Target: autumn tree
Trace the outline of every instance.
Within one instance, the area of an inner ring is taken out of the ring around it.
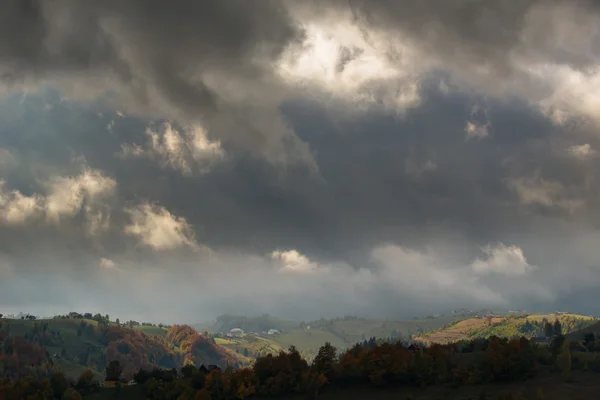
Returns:
[[[588,332],[590,333],[585,334],[584,339],[585,346],[590,350],[592,350],[594,349],[595,341],[595,336],[593,332]]]
[[[555,336],[559,336],[562,335],[562,326],[560,322],[557,317],[553,325],[553,333]]]
[[[50,385],[55,398],[61,398],[65,392],[69,387],[69,383],[64,373],[60,372],[54,372],[50,378]]]
[[[55,397],[59,399],[62,398],[62,400],[82,400],[81,394],[72,388],[68,388],[63,394],[62,397]]]
[[[122,372],[122,368],[119,361],[117,360],[112,360],[107,366],[105,371],[106,373],[106,380],[111,381],[118,381],[120,377]]]
[[[550,343],[548,347],[548,348],[553,356],[554,357],[558,356],[559,355],[563,347],[566,340],[565,336],[561,335],[553,339]]]
[[[556,359],[556,366],[560,369],[563,379],[568,380],[571,375],[571,356],[569,343],[565,340],[562,344],[560,351]]]
[[[327,379],[331,381],[334,377],[337,363],[337,350],[330,342],[326,342],[319,350],[314,360],[312,365],[314,370],[318,373],[324,374]]]
[[[181,368],[181,372],[184,378],[186,379],[190,379],[193,375],[193,374],[196,369],[194,365],[192,364],[186,364],[185,366]]]
[[[306,389],[310,399],[316,399],[318,395],[320,390],[327,382],[326,376],[322,373],[314,372],[316,371],[311,371],[308,376],[307,381],[307,385]]]
[[[544,323],[544,329],[543,327],[545,337],[547,337],[548,338],[553,336],[554,332],[554,328],[552,324],[548,321],[546,319]]]
[[[85,394],[89,393],[95,389],[98,385],[95,381],[94,376],[91,370],[87,369],[88,370],[84,371],[77,381],[75,387],[80,393]]]
[[[147,382],[151,377],[151,373],[150,372],[143,369],[141,369],[136,373],[134,374],[133,378],[135,382],[139,384],[143,384]]]

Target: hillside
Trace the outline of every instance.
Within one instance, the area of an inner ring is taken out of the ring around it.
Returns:
[[[216,332],[220,332],[224,333],[228,332],[232,329],[237,328],[244,330],[246,332],[260,332],[267,331],[271,329],[286,330],[290,330],[294,329],[299,325],[296,322],[284,320],[265,314],[264,315],[251,317],[246,316],[224,315],[218,316],[216,321],[203,322],[192,325],[193,328],[200,332],[207,331],[212,333]]]
[[[596,336],[600,336],[600,320],[592,324],[587,326],[582,329],[571,332],[566,335],[566,338],[570,341],[580,341],[584,340],[586,334],[591,333],[595,334]]]
[[[243,357],[239,357],[233,352],[203,337],[190,327],[175,326],[167,331],[161,328],[147,327],[140,329],[133,329],[112,323],[99,322],[95,320],[63,318],[42,320],[0,320],[0,342],[13,341],[18,338],[34,347],[26,351],[36,354],[39,366],[53,363],[55,367],[74,379],[88,368],[98,377],[102,377],[105,366],[112,360],[120,360],[124,377],[130,377],[141,368],[149,369],[158,368],[172,368],[182,366],[185,361],[199,364],[233,365],[248,361]],[[42,351],[35,350],[35,346],[39,347]],[[143,332],[149,330],[150,335]]]
[[[439,328],[448,324],[457,317],[451,316],[440,316],[436,318],[424,318],[400,321],[371,319],[354,317],[345,317],[296,323],[290,322],[265,315],[258,317],[219,316],[216,322],[205,324],[194,324],[195,329],[209,332],[215,338],[216,342],[240,354],[247,354],[251,357],[255,357],[269,353],[275,353],[292,345],[296,347],[304,357],[310,360],[315,356],[318,350],[325,342],[329,342],[340,350],[349,348],[356,344],[372,337],[383,338],[408,339],[413,335]],[[228,337],[227,333],[234,328],[239,328],[247,332],[241,337]],[[265,333],[270,329],[276,329],[281,332],[272,336]]]
[[[233,366],[240,363],[240,361],[247,361],[243,357],[239,357],[231,350],[217,344],[212,340],[200,334],[188,325],[173,325],[169,330],[165,336],[165,342],[180,355],[180,364],[185,365],[189,363],[199,366],[203,364],[214,364],[224,368],[230,365]]]
[[[320,321],[316,321],[312,323],[311,328],[322,328],[333,333],[341,338],[347,344],[365,340],[370,337],[385,338],[389,337],[398,338],[396,337],[406,338],[423,332],[427,332],[441,327],[455,320],[457,317],[450,315],[446,315],[435,318],[416,318],[409,320],[402,320],[398,321],[390,320],[378,320],[362,318],[352,318],[348,317],[329,320],[324,323]]]
[[[442,328],[413,337],[414,340],[427,344],[436,343],[448,343],[479,338],[487,338],[492,336],[505,337],[540,337],[544,336],[543,326],[545,321],[554,322],[557,318],[561,324],[563,333],[568,334],[572,332],[581,331],[592,325],[597,324],[597,320],[592,317],[574,314],[535,314],[524,316],[515,316],[511,315],[499,317],[485,318],[470,318],[450,324]]]
[[[161,336],[161,337],[166,335],[168,331],[168,329],[160,327],[155,326],[151,326],[135,325],[132,329],[141,331],[147,335],[152,336]]]
[[[276,354],[285,349],[285,347],[281,345],[270,337],[264,337],[248,334],[241,337],[214,337],[215,343],[226,348],[239,355],[242,355],[248,358],[254,358],[270,354]]]

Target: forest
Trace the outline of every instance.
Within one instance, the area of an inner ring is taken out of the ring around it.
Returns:
[[[484,399],[489,385],[502,385],[536,380],[539,376],[552,375],[555,382],[572,382],[580,374],[600,374],[600,344],[593,333],[588,333],[582,343],[570,342],[563,334],[555,335],[547,345],[541,345],[524,337],[516,339],[494,337],[441,345],[437,343],[427,347],[379,341],[374,338],[355,345],[346,351],[339,351],[329,343],[322,345],[312,363],[308,363],[292,345],[288,350],[258,358],[249,368],[236,365],[221,366],[200,364],[201,360],[218,357],[208,341],[189,327],[174,325],[168,332],[166,342],[183,350],[183,367],[160,368],[157,363],[145,358],[137,348],[135,338],[122,337],[119,330],[112,329],[101,331],[111,343],[109,355],[112,360],[105,365],[106,381],[96,381],[90,370],[86,370],[75,380],[70,380],[62,373],[54,369],[52,361],[39,344],[22,338],[2,336],[1,370],[4,376],[0,384],[0,399],[91,399],[116,398],[176,400],[212,399],[219,400],[300,396],[314,398],[366,387],[375,391],[385,388],[419,390],[435,387],[458,391],[465,387],[478,387]],[[131,374],[131,359],[142,357],[143,363],[140,369]],[[164,352],[163,357],[174,356],[164,349],[155,348],[151,350]],[[540,386],[536,396],[544,391]]]

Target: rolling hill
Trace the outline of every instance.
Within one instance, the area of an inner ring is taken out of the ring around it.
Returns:
[[[413,335],[442,327],[454,321],[457,317],[451,315],[428,318],[418,318],[400,321],[371,319],[354,317],[345,317],[319,320],[297,323],[279,319],[266,315],[255,317],[242,317],[226,315],[218,317],[216,322],[195,324],[194,328],[200,331],[207,331],[215,337],[216,343],[235,351],[239,354],[247,354],[253,357],[269,353],[275,353],[292,345],[296,347],[305,358],[311,359],[325,342],[329,342],[341,351],[372,337],[387,338],[408,339]],[[227,337],[226,335],[232,328],[239,328],[248,333],[241,337]],[[269,329],[277,329],[281,333],[270,336],[266,333]]]
[[[600,321],[597,321],[592,324],[585,327],[585,328],[568,333],[565,337],[570,341],[580,341],[584,340],[586,334],[591,333],[595,334],[596,338],[600,336]]]
[[[120,360],[124,377],[130,377],[141,368],[150,369],[157,367],[164,368],[180,367],[186,362],[192,362],[196,364],[215,364],[223,367],[247,362],[246,358],[207,339],[188,326],[174,326],[167,330],[155,327],[144,327],[133,329],[112,323],[100,323],[96,320],[64,318],[40,320],[18,320],[0,319],[0,343],[18,337],[35,346],[39,346],[46,354],[46,360],[39,363],[51,363],[73,379],[89,368],[98,377],[102,377],[105,366],[112,360]],[[0,346],[0,355],[2,355],[2,346]]]
[[[456,322],[442,328],[413,337],[414,340],[427,344],[436,343],[447,343],[478,338],[486,338],[491,336],[506,337],[544,337],[543,326],[544,321],[554,322],[557,318],[560,322],[564,334],[584,331],[588,326],[598,325],[598,320],[593,317],[575,314],[535,314],[531,315],[515,316],[511,315],[488,318],[470,318]]]
[[[207,331],[212,333],[217,332],[228,332],[232,329],[239,328],[247,332],[257,332],[268,331],[269,329],[290,330],[295,329],[298,325],[298,323],[292,321],[284,320],[266,314],[252,317],[231,315],[226,314],[217,317],[215,321],[204,322],[192,325],[193,328],[200,332]]]

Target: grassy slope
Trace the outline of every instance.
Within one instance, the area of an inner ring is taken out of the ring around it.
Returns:
[[[249,354],[254,355],[260,352],[262,354],[266,354],[270,353],[275,354],[284,349],[278,343],[270,339],[252,335],[245,335],[244,337],[236,338],[216,338],[215,341],[218,344],[239,354],[243,354],[245,349],[248,349]]]
[[[419,332],[427,332],[441,327],[451,322],[455,318],[452,316],[445,316],[438,318],[429,318],[398,321],[388,321],[364,319],[335,321],[333,325],[329,330],[345,338],[347,343],[355,343],[370,337],[389,337],[393,330],[402,335],[415,334]]]
[[[143,332],[144,333],[149,336],[165,336],[168,330],[163,328],[161,328],[154,326],[147,326],[137,325],[133,327],[134,330],[138,330]]]
[[[544,318],[553,321],[558,317],[561,321],[567,318],[574,318],[591,323],[595,319],[591,317],[574,314],[557,315],[555,314],[537,314],[522,318],[510,319],[503,317],[493,318],[491,328],[488,324],[487,320],[482,318],[470,318],[459,322],[453,325],[418,336],[418,340],[422,341],[428,344],[433,343],[446,343],[479,337],[488,337],[494,335],[501,337],[509,337],[514,335],[518,335],[518,328],[528,320],[531,322],[541,322]]]
[[[318,330],[311,331],[295,330],[281,335],[273,336],[271,340],[278,344],[282,347],[287,348],[292,345],[296,346],[300,351],[309,354],[315,354],[318,350],[325,342],[329,342],[337,348],[342,349],[346,347],[344,341],[331,332]]]
[[[573,332],[570,333],[566,335],[567,339],[571,341],[580,341],[584,339],[586,333],[594,333],[597,338],[600,334],[600,322],[597,322],[583,329]]]
[[[440,329],[421,335],[417,339],[426,343],[445,343],[458,341],[469,337],[469,332],[475,329],[482,328],[487,325],[487,321],[485,319],[477,318],[469,318],[445,328]],[[492,323],[502,322],[504,318],[493,318]]]
[[[562,318],[560,319],[569,317],[574,318],[585,320],[594,320],[595,318],[591,316],[588,316],[576,314],[563,314],[559,315],[555,314],[538,314],[534,315],[531,315],[526,318],[530,319],[532,321],[541,321],[545,318],[549,320],[550,321],[554,321],[555,318],[559,317]]]
[[[297,329],[282,335],[274,336],[272,340],[286,347],[293,344],[301,351],[316,353],[319,347],[328,341],[339,349],[346,349],[361,341],[372,337],[383,338],[390,337],[392,331],[405,336],[431,330],[442,327],[452,321],[452,315],[433,319],[417,319],[401,321],[390,321],[363,319],[335,320],[321,328],[312,326],[309,331],[302,329]]]
[[[453,315],[437,318],[429,318],[400,321],[391,321],[364,319],[345,319],[321,322],[317,321],[310,323],[312,329],[294,328],[280,335],[264,336],[245,335],[241,338],[225,338],[217,339],[217,343],[225,347],[243,354],[244,348],[248,348],[250,354],[256,354],[258,349],[266,350],[275,353],[282,349],[286,349],[291,345],[296,346],[301,353],[308,357],[314,356],[318,350],[325,342],[329,342],[341,350],[346,349],[358,342],[374,336],[380,338],[390,336],[392,331],[406,336],[420,332],[426,332],[443,326],[454,320]],[[207,328],[208,325],[196,324],[195,328]],[[215,330],[216,325],[211,326]]]

